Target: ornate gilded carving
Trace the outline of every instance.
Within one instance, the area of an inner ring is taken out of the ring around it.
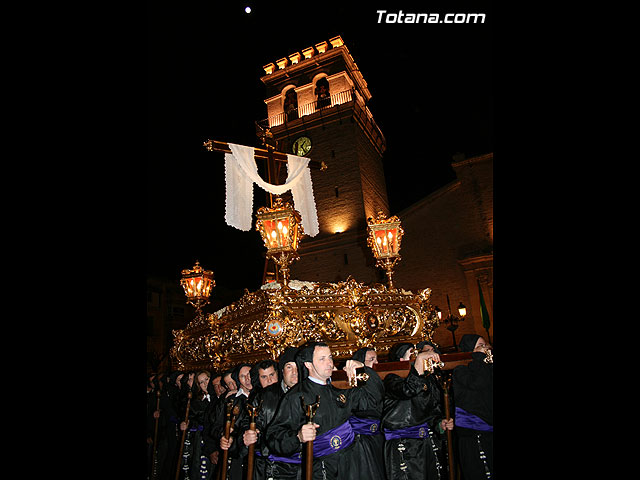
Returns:
[[[399,341],[417,342],[423,339],[430,340],[439,321],[429,300],[431,289],[424,289],[415,294],[409,291],[390,289],[381,283],[369,286],[351,279],[338,283],[315,283],[292,280],[286,289],[270,283],[254,293],[246,290],[238,301],[212,314],[198,316],[182,330],[173,330],[174,345],[171,351],[172,357],[180,369],[212,368],[217,370],[230,367],[243,361],[253,362],[266,358],[278,358],[287,346],[301,344],[309,340],[322,340],[329,344],[336,359],[348,358],[360,347],[373,345],[380,354],[385,354],[393,344]]]

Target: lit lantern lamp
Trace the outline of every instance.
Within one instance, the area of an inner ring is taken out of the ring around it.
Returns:
[[[287,288],[289,279],[289,265],[300,258],[297,253],[300,238],[305,234],[301,222],[301,215],[290,204],[283,202],[280,197],[276,197],[272,208],[262,207],[257,212],[256,230],[260,233],[267,249],[267,257],[272,259],[279,267],[283,277],[283,287]]]
[[[401,258],[399,254],[403,232],[400,221],[396,215],[388,218],[380,210],[376,217],[370,217],[367,219],[368,225],[368,237],[367,241],[377,261],[376,266],[385,269],[388,279],[389,289],[394,290],[392,278],[393,268]]]
[[[195,307],[197,316],[200,317],[202,307],[209,303],[209,299],[212,289],[215,285],[215,281],[213,278],[213,272],[208,270],[204,270],[197,260],[192,269],[186,269],[182,270],[182,278],[180,282],[188,299],[187,303]]]

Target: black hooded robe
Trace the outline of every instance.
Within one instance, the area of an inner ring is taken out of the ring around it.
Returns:
[[[356,411],[350,420],[353,428],[360,432],[355,435],[354,457],[357,462],[357,469],[361,477],[372,480],[385,480],[384,461],[384,436],[381,431],[380,426],[384,396],[384,389],[382,388],[376,392],[376,402],[370,404],[369,408],[364,410]],[[368,347],[360,349],[353,354],[352,359],[364,363],[366,356],[366,352],[375,349]]]
[[[437,426],[443,418],[440,403],[440,390],[435,379],[428,375],[419,375],[412,364],[406,379],[394,374],[388,374],[384,380],[385,395],[381,427],[386,435],[384,448],[385,452],[384,460],[387,480],[425,480],[446,479],[446,472],[440,454],[443,442]],[[399,438],[389,438],[391,432],[415,426],[419,438],[411,438],[403,436]],[[427,426],[421,429],[417,428],[426,422]]]
[[[157,448],[158,470],[158,480],[168,480],[175,477],[175,466],[174,459],[176,452],[178,441],[176,429],[176,423],[172,420],[176,418],[176,412],[170,394],[169,378],[165,377],[160,399],[160,416],[158,420],[158,444]]]
[[[318,437],[339,426],[350,425],[348,419],[354,412],[367,410],[376,403],[382,389],[382,383],[378,375],[368,367],[364,367],[366,373],[370,375],[368,382],[359,382],[358,387],[347,389],[341,389],[329,384],[323,385],[316,383],[308,377],[301,380],[288,391],[281,400],[280,406],[267,430],[267,445],[274,455],[290,457],[296,454],[302,454],[302,470],[304,470],[305,454],[305,446],[299,440],[297,436],[299,430],[306,421],[306,416],[301,403],[310,404],[320,397],[319,404],[313,421],[321,426],[315,431]],[[362,478],[357,469],[357,461],[353,457],[354,443],[343,447],[343,440],[338,434],[331,438],[331,444],[337,450],[321,457],[313,457],[313,480],[354,480]],[[305,367],[298,364],[299,377]]]
[[[165,384],[167,404],[163,408],[163,400],[161,400],[161,416],[165,414],[167,443],[167,450],[166,455],[161,472],[160,480],[171,480],[175,479],[175,473],[177,466],[177,455],[179,443],[181,439],[181,432],[178,427],[181,421],[179,418],[179,400],[180,390],[176,384],[176,378],[183,372],[175,371],[168,378]]]
[[[300,480],[301,476],[300,464],[274,459],[272,454],[266,442],[266,433],[270,423],[275,416],[281,400],[285,393],[282,387],[281,381],[263,388],[259,387],[250,396],[247,402],[254,406],[260,405],[255,421],[257,430],[259,431],[258,440],[255,447],[254,469],[253,480],[266,480],[270,478],[281,480]],[[242,444],[242,434],[250,427],[250,417],[246,410],[239,419],[239,439]]]
[[[220,440],[223,436],[226,422],[226,406],[230,401],[233,408],[238,407],[238,416],[246,409],[247,395],[242,393],[228,394],[223,398],[221,397],[216,407],[216,411],[213,416],[214,420],[209,429],[209,436],[214,439],[215,443],[219,446]],[[242,480],[245,476],[246,449],[241,448],[244,446],[238,445],[238,437],[239,429],[235,424],[233,432],[229,433],[233,440],[231,446],[228,450],[227,469],[226,478],[229,480]],[[247,363],[243,363],[234,367],[231,377],[239,388],[238,392],[240,392],[241,384],[239,380],[239,373],[241,368],[252,365]],[[226,467],[221,464],[223,452],[224,451],[220,450],[217,469]]]
[[[481,352],[472,352],[472,362],[464,366],[458,366],[453,370],[452,385],[453,400],[455,405],[455,432],[457,441],[460,466],[465,480],[488,479],[493,475],[493,364],[484,362],[486,355]],[[477,428],[466,428],[462,426],[461,412],[457,409],[462,409],[466,412],[480,419]],[[487,431],[489,425],[492,431]]]
[[[254,406],[260,406],[256,418],[256,428],[260,433],[255,447],[254,466],[254,480],[261,480],[276,479],[281,480],[301,480],[301,472],[299,459],[287,459],[280,457],[275,458],[266,443],[266,433],[268,426],[274,417],[282,398],[288,389],[284,384],[283,377],[284,366],[289,362],[294,362],[298,347],[288,346],[280,357],[277,365],[279,381],[262,389],[256,370],[254,387],[247,401]],[[247,411],[238,420],[241,426],[240,436],[249,428],[250,418]]]
[[[204,446],[204,430],[208,413],[213,404],[211,400],[215,400],[215,395],[209,394],[209,398],[204,397],[199,387],[197,387],[197,393],[193,394],[191,401],[189,413],[189,423],[187,429],[187,435],[185,441],[185,451],[189,448],[189,480],[209,480],[212,476],[213,467],[208,456],[205,451]]]

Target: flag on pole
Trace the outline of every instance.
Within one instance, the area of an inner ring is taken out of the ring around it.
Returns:
[[[490,324],[490,320],[489,315],[484,299],[481,286],[479,280],[477,282],[479,290],[480,303],[481,307],[481,314],[482,324],[484,328],[488,331]]]

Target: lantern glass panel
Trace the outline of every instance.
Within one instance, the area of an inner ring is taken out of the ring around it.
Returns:
[[[290,247],[289,230],[289,218],[288,217],[277,220],[277,235],[279,243],[279,247]]]
[[[202,279],[201,275],[196,277],[191,277],[186,280],[184,287],[186,296],[191,298],[200,296],[200,293],[202,285]]]
[[[276,201],[276,207],[271,209],[264,207],[258,211],[257,216],[256,228],[260,233],[263,239],[265,246],[270,254],[281,252],[297,251],[300,231],[300,226],[296,211],[289,205]]]
[[[286,216],[278,217],[268,220],[262,220],[262,222],[265,234],[265,238],[263,238],[265,245],[268,249],[282,249],[297,248],[297,225],[291,221],[291,217],[288,215]]]
[[[389,256],[394,256],[398,254],[399,248],[397,232],[397,227],[389,228],[382,227],[374,230],[375,245],[376,251],[376,255],[384,257]]]

